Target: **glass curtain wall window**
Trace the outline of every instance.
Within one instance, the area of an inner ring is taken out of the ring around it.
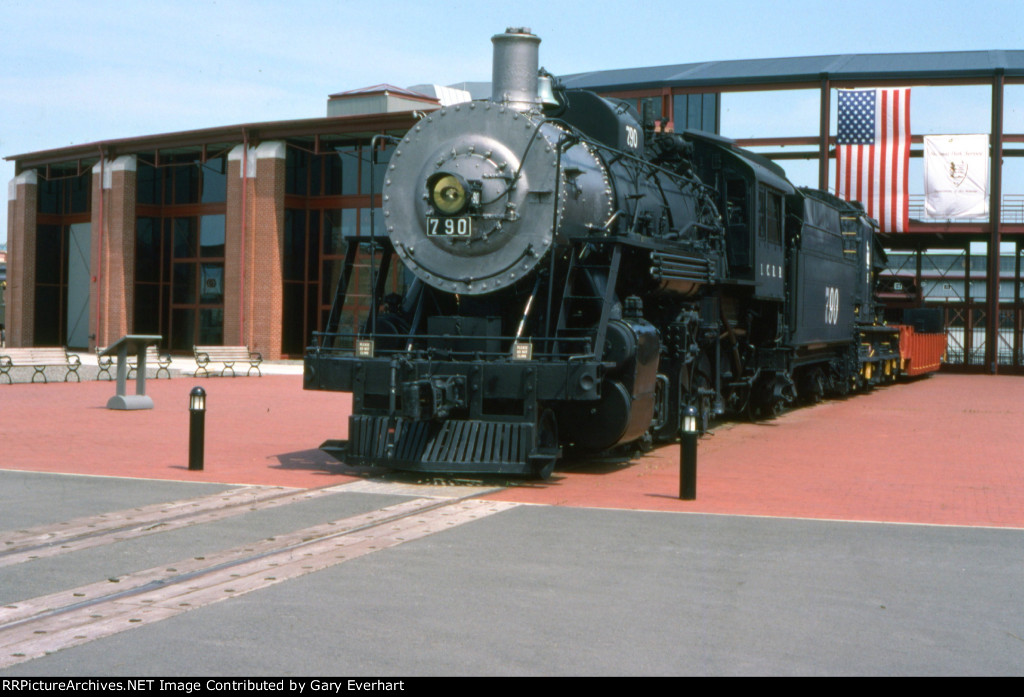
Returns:
[[[89,292],[89,259],[92,171],[64,175],[54,172],[49,180],[40,177],[38,188],[37,223],[35,238],[35,269],[34,346],[70,346],[76,348],[88,348]]]
[[[319,153],[312,153],[301,144],[289,143],[286,161],[286,201],[283,280],[282,352],[287,355],[301,356],[313,333],[325,330],[349,245],[369,240],[372,204],[378,206],[374,216],[375,235],[384,236],[383,218],[379,210],[379,198],[389,151],[378,152],[377,165],[371,163],[369,142],[343,143]],[[359,318],[369,314],[369,280],[371,265],[368,243],[359,246],[350,286],[349,310],[343,319],[342,331],[358,331]],[[397,277],[389,280],[389,288],[400,290]],[[371,202],[371,174],[376,177],[372,185],[376,200]],[[372,263],[380,266],[379,251]]]
[[[681,133],[686,130],[699,130],[714,133],[720,133],[721,94],[716,93],[676,94],[668,95],[659,90],[653,90],[647,95],[636,97],[634,92],[628,98],[629,102],[634,105],[641,116],[645,115],[654,121],[663,122],[671,122],[674,132]]]
[[[218,345],[223,343],[226,182],[226,161],[224,157],[214,157],[201,161],[198,154],[166,157],[147,159],[140,156],[138,167],[138,183],[134,332],[163,335],[163,347],[176,352],[190,352],[194,345]]]
[[[718,134],[719,126],[720,94],[715,93],[704,93],[702,94],[678,94],[673,96],[673,119],[676,132],[681,132],[687,129],[700,130]]]

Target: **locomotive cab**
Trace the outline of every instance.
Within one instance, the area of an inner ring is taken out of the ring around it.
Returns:
[[[754,296],[761,299],[782,300],[784,296],[784,231],[786,216],[786,197],[794,192],[793,186],[787,181],[781,168],[766,158],[737,148],[731,140],[712,134],[688,130],[684,136],[694,143],[695,163],[699,174],[704,181],[714,183],[725,230],[726,250],[730,280],[754,283]]]
[[[733,176],[725,176],[723,199],[727,250],[730,275],[736,279],[753,280],[753,215],[749,207],[753,197],[749,193],[750,183],[744,178],[733,172]]]

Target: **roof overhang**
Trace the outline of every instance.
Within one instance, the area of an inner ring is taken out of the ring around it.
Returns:
[[[3,159],[16,162],[16,174],[27,169],[56,165],[78,163],[81,167],[96,162],[101,156],[110,159],[123,155],[145,152],[171,152],[175,150],[214,149],[228,148],[241,143],[257,144],[264,141],[300,138],[307,138],[315,142],[321,139],[368,136],[383,132],[408,130],[417,121],[412,112],[396,112],[392,113],[252,123],[128,138],[106,140],[54,149],[9,156]]]

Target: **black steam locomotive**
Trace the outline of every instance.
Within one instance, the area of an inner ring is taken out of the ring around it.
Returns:
[[[776,164],[711,133],[660,133],[628,104],[584,91],[561,90],[537,68],[539,38],[522,28],[493,37],[495,56],[492,99],[450,106],[428,114],[396,145],[385,175],[382,195],[385,236],[352,241],[327,331],[316,335],[305,359],[305,388],[353,393],[347,441],[329,441],[321,447],[345,462],[433,472],[497,473],[546,477],[567,448],[591,452],[676,437],[686,407],[695,407],[701,429],[719,414],[767,417],[798,401],[811,401],[894,378],[900,369],[898,330],[881,324],[872,289],[883,256],[874,239],[875,225],[860,207],[820,191],[795,188]],[[356,249],[370,247],[370,279],[356,282]],[[353,321],[350,308],[358,297],[368,311]]]

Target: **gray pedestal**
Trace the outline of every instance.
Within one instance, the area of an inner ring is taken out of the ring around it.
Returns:
[[[162,337],[158,335],[126,335],[98,355],[103,356],[117,356],[117,382],[116,395],[108,400],[107,409],[126,410],[152,409],[154,405],[152,399],[145,394],[146,366],[146,347],[160,342]],[[127,358],[130,353],[137,355],[136,384],[136,395],[126,395],[126,389],[128,366]]]

